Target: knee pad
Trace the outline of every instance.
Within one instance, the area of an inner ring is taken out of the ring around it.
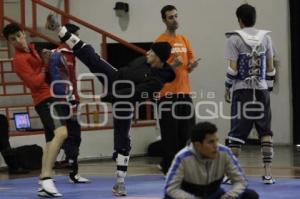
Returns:
[[[234,155],[238,158],[241,152],[241,150],[242,144],[246,143],[242,140],[235,138],[229,137],[226,144],[231,150]]]
[[[117,165],[120,166],[126,166],[127,168],[129,161],[129,156],[125,156],[121,154],[118,154],[116,160]]]
[[[123,155],[124,156],[129,156],[129,151],[124,149],[125,150],[121,149],[123,150],[117,150],[117,152],[115,153]]]
[[[126,172],[127,170],[127,169],[129,162],[129,151],[123,150],[118,150],[113,153],[113,157],[111,158],[116,161],[117,171],[117,175],[119,175],[119,171],[122,172]],[[121,172],[120,175],[122,175]]]
[[[129,156],[125,156],[121,154],[117,154],[116,160],[117,170],[117,174],[118,172],[119,171],[126,172],[128,167],[129,161]]]
[[[116,174],[117,176],[117,178],[125,178],[126,176],[126,171],[123,171],[117,170]]]
[[[273,148],[273,144],[272,137],[270,136],[265,136],[261,138],[261,151],[262,153],[263,163],[272,163],[272,161],[274,153]]]

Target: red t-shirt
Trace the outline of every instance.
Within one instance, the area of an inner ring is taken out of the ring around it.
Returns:
[[[21,79],[25,85],[26,86],[30,89],[33,100],[34,105],[36,105],[48,98],[51,97],[50,88],[47,82],[46,83],[45,67],[42,60],[35,49],[34,45],[33,44],[29,44],[29,46],[30,52],[26,52],[19,49],[16,49],[16,51],[15,55],[13,59],[13,69]]]

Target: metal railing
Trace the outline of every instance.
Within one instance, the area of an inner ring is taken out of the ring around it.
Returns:
[[[51,11],[61,15],[61,21],[63,25],[71,20],[97,33],[102,36],[102,42],[100,48],[102,57],[106,59],[107,57],[107,40],[108,38],[117,42],[118,42],[126,47],[144,55],[146,52],[145,50],[122,39],[106,31],[72,15],[69,14],[69,0],[64,0],[64,6],[63,11],[41,0],[32,0],[32,27],[28,27],[26,24],[26,17],[25,0],[20,0],[20,20],[19,22],[10,17],[5,15],[4,8],[4,0],[0,0],[0,29],[2,30],[4,26],[5,21],[17,23],[21,25],[24,30],[29,32],[31,36],[35,36],[43,39],[54,44],[58,45],[58,42],[47,36],[37,31],[37,10],[38,6],[40,6],[48,9]],[[9,59],[5,60],[0,60],[1,85],[3,89],[4,93],[2,96],[31,95],[30,94],[23,84],[19,82],[14,82],[8,83],[4,82],[4,73],[11,73],[14,71],[4,71],[3,64],[5,62],[12,62]],[[12,94],[6,93],[6,87],[10,85],[14,85],[12,84],[23,86],[23,93]],[[6,114],[9,114],[9,108],[19,108],[23,107],[25,110],[29,110],[32,106],[32,104],[24,104],[22,105],[13,105],[1,106],[0,109],[5,109]],[[146,107],[147,118],[151,118],[151,112],[150,107]],[[155,124],[153,123],[146,123],[139,125],[136,120],[134,123],[137,126],[147,126]],[[95,113],[84,113],[87,118],[88,123],[90,119],[89,115]],[[95,89],[94,82],[92,82],[91,89],[93,94]],[[84,129],[90,130],[99,129],[99,128],[90,127]],[[112,128],[112,126],[106,126],[100,129]],[[9,54],[8,47],[2,50],[4,51],[8,51],[8,56]],[[97,114],[101,113],[97,106]],[[88,106],[86,110],[89,110]],[[33,133],[36,134],[36,132]]]

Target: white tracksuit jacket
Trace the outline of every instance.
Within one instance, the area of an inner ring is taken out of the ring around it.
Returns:
[[[210,195],[220,189],[223,177],[226,175],[230,178],[233,184],[232,189],[225,193],[233,198],[237,198],[245,189],[247,185],[247,181],[243,172],[236,158],[232,153],[230,149],[225,146],[220,144],[218,149],[219,153],[215,159],[208,159],[203,157],[195,151],[193,144],[191,144],[182,149],[175,157],[167,175],[166,184],[164,190],[166,195],[172,198],[179,199],[201,199]]]

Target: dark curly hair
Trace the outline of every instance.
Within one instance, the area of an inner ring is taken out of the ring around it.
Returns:
[[[161,10],[161,15],[162,19],[166,19],[166,12],[168,11],[177,10],[175,6],[171,5],[168,5],[164,6]]]
[[[192,128],[191,135],[191,142],[203,142],[203,141],[208,134],[212,134],[216,133],[218,129],[217,129],[216,125],[213,124],[209,122],[201,122],[197,124]]]
[[[256,21],[256,9],[252,6],[248,4],[243,4],[237,8],[236,13],[237,18],[241,20],[243,24],[247,27],[251,27],[255,25]]]
[[[20,31],[24,31],[23,30],[17,23],[11,23],[7,25],[6,25],[3,30],[2,32],[4,37],[8,40],[9,35],[14,34]]]

